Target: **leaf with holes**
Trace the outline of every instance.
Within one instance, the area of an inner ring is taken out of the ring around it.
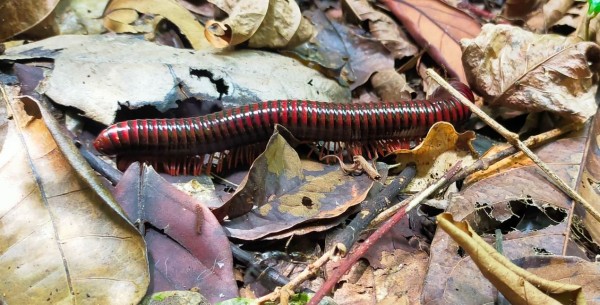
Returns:
[[[489,243],[493,243],[497,229],[501,232],[503,253],[511,261],[534,255],[572,255],[586,258],[586,254],[582,249],[584,245],[576,243],[577,236],[572,235],[570,224],[582,216],[574,210],[572,200],[548,181],[537,167],[524,156],[509,158],[491,167],[485,172],[466,181],[466,186],[458,193],[452,196],[447,211],[453,214],[456,221],[467,221],[476,233],[481,236]],[[471,260],[447,234],[441,230],[437,230],[431,246],[431,259],[423,293],[424,303],[434,302],[444,304],[479,304],[495,302],[497,294],[490,283],[486,281]],[[584,148],[588,136],[593,136],[588,128],[567,137],[548,144],[535,150],[536,154],[572,187],[580,174]]]

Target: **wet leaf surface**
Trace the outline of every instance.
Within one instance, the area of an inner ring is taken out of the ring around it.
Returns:
[[[0,204],[0,225],[3,229],[0,237],[0,276],[2,280],[2,295],[8,303],[33,303],[54,302],[119,304],[126,303],[137,303],[145,294],[149,281],[145,245],[138,232],[119,214],[80,176],[62,153],[41,117],[42,113],[36,103],[28,99],[13,99],[8,106],[14,118],[8,124],[9,131],[0,156],[0,186],[5,197]]]
[[[195,287],[212,303],[238,296],[237,286],[233,277],[233,260],[228,240],[221,226],[207,207],[177,189],[158,175],[151,167],[141,167],[136,163],[128,168],[115,190],[115,196],[122,205],[130,219],[135,222],[147,223],[151,225],[145,235],[151,260],[151,269],[153,276],[151,292],[170,290],[186,290]]]

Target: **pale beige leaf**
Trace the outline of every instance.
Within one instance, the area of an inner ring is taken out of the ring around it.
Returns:
[[[8,304],[136,304],[144,296],[149,283],[148,265],[144,241],[137,231],[123,216],[112,209],[75,171],[60,150],[41,117],[41,111],[32,100],[14,100],[8,105],[15,118],[9,124],[9,134],[0,156],[0,191],[3,195],[0,205],[0,275],[1,281],[0,292]]]
[[[525,31],[519,28],[506,25],[485,25],[482,32],[477,38],[463,41],[463,61],[468,79],[472,87],[492,105],[509,107],[515,109],[537,112],[542,111],[550,111],[574,121],[585,121],[596,112],[597,106],[595,100],[598,79],[597,74],[600,63],[600,48],[597,44],[588,42],[573,43],[567,38],[556,35],[540,35]]]
[[[299,27],[302,19],[302,15],[300,9],[295,1],[279,0],[270,0],[268,9],[262,24],[256,32],[249,40],[249,46],[253,48],[267,47],[274,48],[286,46],[290,41]]]
[[[576,0],[550,0],[527,19],[526,24],[526,28],[530,29],[536,32],[544,32],[562,18],[573,5]]]

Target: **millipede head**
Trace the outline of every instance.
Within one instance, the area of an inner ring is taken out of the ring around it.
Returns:
[[[105,129],[95,140],[93,143],[95,149],[99,152],[106,155],[111,155],[116,154],[116,151],[114,146],[109,137],[110,135],[110,129]]]

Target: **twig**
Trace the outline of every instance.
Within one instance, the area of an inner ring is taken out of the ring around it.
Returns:
[[[464,179],[469,175],[481,170],[485,170],[491,165],[518,152],[518,151],[514,146],[510,146],[490,156],[480,158],[480,159],[468,166],[461,169],[447,184],[449,184]],[[578,123],[572,123],[562,127],[553,129],[538,135],[530,137],[522,143],[529,147],[533,147],[547,142],[569,132],[579,129],[582,125]]]
[[[455,89],[448,84],[444,79],[431,69],[427,69],[427,74],[431,77],[456,98],[464,104],[483,121],[504,137],[509,143],[517,148],[530,158],[547,176],[552,183],[564,192],[576,202],[578,203],[595,219],[600,222],[600,213],[581,196],[561,179],[536,155],[521,141],[519,140],[518,135],[510,131],[495,121],[472,103],[465,97]]]
[[[333,257],[338,249],[336,247],[332,247],[329,251],[325,252],[321,257],[314,262],[307,266],[304,270],[288,283],[279,289],[277,289],[269,294],[257,299],[256,301],[259,305],[268,301],[274,301],[280,299],[280,304],[288,304],[288,299],[290,294],[300,285],[310,277],[314,275],[319,269]]]
[[[409,203],[405,204],[399,204],[397,211],[391,218],[380,227],[352,252],[343,261],[340,265],[327,280],[310,300],[306,305],[316,305],[326,294],[330,292],[339,280],[366,252],[371,246],[385,234],[391,230],[406,214],[409,211],[416,206],[423,200],[433,193],[459,170],[461,162],[460,161],[447,171],[448,172],[432,185],[428,187],[413,197],[403,201]],[[337,249],[337,246],[332,248]]]

